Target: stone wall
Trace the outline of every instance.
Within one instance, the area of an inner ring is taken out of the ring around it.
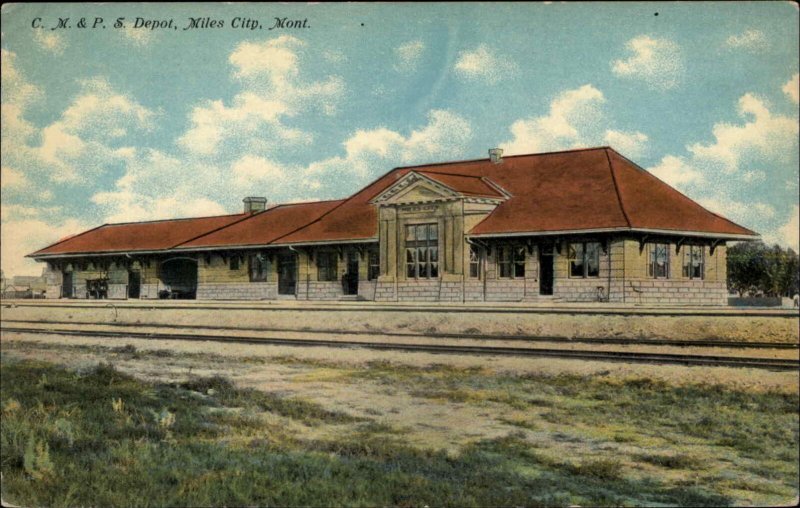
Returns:
[[[305,283],[299,283],[302,288],[299,288],[298,295],[298,299],[319,300],[340,300],[343,296],[343,290],[342,283],[338,281],[316,281],[312,280]]]
[[[397,296],[395,290],[395,281],[384,277],[380,277],[376,283],[375,292],[375,301],[388,302],[397,301]]]
[[[698,280],[689,280],[642,279],[628,281],[626,288],[626,299],[628,303],[648,305],[657,304],[692,305],[727,305],[728,294],[725,282]]]
[[[399,281],[397,285],[397,301],[409,301],[432,302],[439,301],[440,280],[434,279],[429,280],[409,280]]]
[[[277,283],[259,282],[246,282],[242,283],[208,283],[198,284],[196,298],[199,300],[252,300],[273,299],[277,298]]]
[[[358,293],[358,299],[370,301],[375,300],[377,281],[359,280]]]

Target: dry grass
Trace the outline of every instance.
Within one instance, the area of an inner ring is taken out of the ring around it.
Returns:
[[[239,451],[263,450],[265,461],[277,453],[302,458],[291,467],[309,471],[338,471],[362,490],[359,498],[337,490],[334,504],[654,504],[785,504],[797,495],[798,454],[797,374],[734,369],[637,366],[570,361],[501,359],[489,362],[484,359],[413,354],[396,356],[373,352],[203,344],[203,354],[190,344],[70,338],[70,346],[57,340],[4,339],[1,345],[4,364],[27,359],[45,360],[82,371],[109,361],[144,393],[162,393],[147,383],[173,386],[164,397],[166,414],[157,403],[148,421],[180,442],[182,414],[165,402],[187,391],[199,403],[213,403],[213,423],[228,429],[224,438],[207,435],[209,449],[237,464]],[[225,484],[231,497],[205,499],[208,503],[261,504],[265,498],[200,460],[199,470],[177,480],[183,494]],[[48,421],[49,437],[19,443],[32,471],[61,470],[64,458],[54,453],[71,432],[58,411]],[[285,496],[272,504],[315,503],[298,496],[293,486],[304,480],[286,475]],[[130,397],[108,397],[108,413],[141,410]],[[2,402],[13,410],[15,402],[28,411],[35,406],[9,394],[4,383]],[[120,462],[141,473],[140,451]],[[458,482],[471,482],[470,497],[457,497]],[[386,482],[387,491],[371,490],[374,482]],[[311,489],[321,496],[330,486],[318,485]],[[189,461],[194,452],[187,448],[180,456]],[[125,400],[117,412],[111,398]],[[401,489],[422,494],[402,498]],[[505,494],[496,490],[498,484],[511,486]],[[99,504],[82,496],[80,504]],[[401,477],[381,475],[394,470]],[[420,460],[432,466],[419,469]]]

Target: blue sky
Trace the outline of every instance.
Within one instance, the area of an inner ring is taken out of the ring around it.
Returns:
[[[707,207],[761,233],[765,239],[798,249],[798,11],[796,3],[624,3],[570,4],[191,4],[141,5],[37,4],[3,5],[2,18],[2,267],[6,275],[41,272],[41,267],[22,256],[60,238],[103,223],[239,212],[244,195],[263,195],[276,202],[344,197],[397,165],[486,157],[487,148],[499,146],[512,155],[608,144]],[[173,20],[173,29],[134,28],[135,19]],[[184,30],[190,17],[223,21],[223,27]],[[270,28],[276,17],[307,21],[307,28]],[[230,26],[235,17],[254,19],[262,27],[255,30]],[[104,18],[96,29],[76,27],[81,17],[91,26],[96,17]],[[51,30],[61,18],[69,18],[70,28]],[[112,26],[122,16],[124,27]]]

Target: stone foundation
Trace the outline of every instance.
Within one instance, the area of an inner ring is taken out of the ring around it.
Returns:
[[[433,278],[433,280],[413,280],[399,281],[397,285],[397,301],[409,301],[432,302],[439,301],[440,281]]]
[[[381,280],[379,279],[376,284],[375,293],[375,301],[380,301],[384,302],[397,301],[397,297],[395,291],[395,282],[391,280]]]
[[[305,284],[301,283],[302,288],[298,288],[298,299],[319,300],[340,300],[344,295],[342,283],[338,281],[310,281]]]
[[[364,300],[371,301],[375,300],[377,281],[373,280],[369,281],[360,280],[358,290],[358,300]]]
[[[277,283],[247,283],[220,283],[198,284],[196,296],[197,300],[252,300],[277,299]]]
[[[727,305],[728,295],[726,283],[722,282],[699,280],[659,280],[648,279],[627,281],[624,288],[625,302],[645,305],[660,304],[687,305]]]
[[[526,288],[527,280],[522,279],[495,279],[486,281],[486,301],[490,301],[501,302],[522,301],[526,294]]]

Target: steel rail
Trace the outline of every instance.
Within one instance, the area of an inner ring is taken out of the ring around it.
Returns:
[[[395,337],[459,339],[494,341],[547,342],[578,344],[644,345],[657,346],[699,347],[712,347],[738,349],[800,349],[800,343],[778,342],[744,342],[701,340],[656,339],[628,339],[617,337],[578,337],[574,338],[545,336],[536,336],[513,334],[508,335],[471,333],[451,333],[435,332],[431,333],[415,332],[394,332],[363,330],[356,331],[336,329],[305,329],[269,327],[245,327],[209,325],[188,325],[149,323],[87,322],[49,320],[33,320],[3,319],[2,323],[44,324],[49,325],[102,326],[141,328],[148,327],[157,328],[213,330],[224,331],[289,332],[315,334],[379,335]]]
[[[704,317],[749,317],[798,319],[800,315],[795,309],[776,309],[766,308],[757,310],[721,309],[701,309],[694,307],[632,308],[560,307],[504,307],[463,305],[459,307],[445,304],[440,306],[375,304],[371,305],[346,304],[337,306],[335,302],[304,306],[257,305],[229,301],[219,305],[204,303],[200,304],[190,303],[185,304],[163,303],[168,300],[153,300],[152,303],[124,303],[120,301],[119,309],[174,310],[243,310],[293,312],[405,312],[411,311],[437,313],[486,313],[509,314],[574,314],[628,316]],[[94,304],[81,302],[69,303],[49,303],[10,301],[1,301],[0,305],[8,307],[69,308],[103,308],[106,304]]]
[[[234,337],[214,335],[147,333],[86,330],[1,327],[0,332],[28,333],[32,334],[163,340],[203,341],[309,347],[363,348],[367,349],[448,354],[465,354],[487,356],[515,356],[546,357],[658,364],[674,364],[757,368],[773,370],[800,370],[800,360],[669,354],[550,349],[539,349],[508,347],[458,346],[427,344],[395,344],[376,342],[337,341],[310,339],[289,339],[270,337]]]

